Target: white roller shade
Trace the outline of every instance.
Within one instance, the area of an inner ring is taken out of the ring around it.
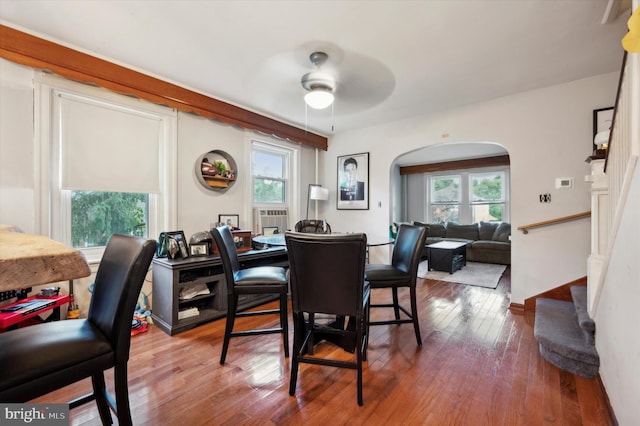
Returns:
[[[55,100],[60,111],[59,133],[60,141],[60,181],[62,189],[114,192],[159,193],[160,189],[160,151],[162,122],[159,117],[122,106],[67,93],[58,93]]]

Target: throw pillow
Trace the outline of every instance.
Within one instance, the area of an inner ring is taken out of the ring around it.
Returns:
[[[446,229],[444,224],[429,224],[429,237],[439,237],[444,238],[446,234]]]
[[[479,239],[478,226],[477,224],[465,225],[460,225],[456,223],[448,222],[446,230],[446,238],[454,238],[461,239],[474,240],[474,241]]]
[[[493,240],[493,236],[499,224],[499,223],[481,221],[479,229],[479,240]]]
[[[511,235],[511,225],[508,223],[503,223],[505,222],[499,224],[494,234],[492,239],[495,241],[508,242],[510,242],[509,236]]]

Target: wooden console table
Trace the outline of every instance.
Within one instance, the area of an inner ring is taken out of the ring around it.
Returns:
[[[155,325],[169,335],[173,335],[188,330],[206,322],[225,317],[227,308],[227,286],[221,260],[217,254],[204,257],[191,257],[183,259],[154,258],[152,270],[153,277],[152,284],[153,288],[152,317]],[[261,250],[251,250],[238,255],[241,267],[247,267],[268,265],[288,267],[288,256],[285,247],[274,247]],[[244,295],[239,298],[239,310],[247,309],[277,299],[278,295]]]

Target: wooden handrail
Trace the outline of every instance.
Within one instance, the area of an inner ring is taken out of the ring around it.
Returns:
[[[530,224],[526,225],[520,226],[516,229],[523,232],[523,234],[527,234],[529,229],[551,225],[565,222],[583,218],[591,216],[591,211],[581,213],[567,216],[545,221]]]

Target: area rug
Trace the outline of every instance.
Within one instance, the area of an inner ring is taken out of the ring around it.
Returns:
[[[447,272],[435,271],[429,271],[427,260],[420,262],[418,269],[418,277],[427,279],[436,280],[495,289],[502,275],[506,269],[505,265],[483,263],[471,262],[467,262],[463,268],[451,274]]]

